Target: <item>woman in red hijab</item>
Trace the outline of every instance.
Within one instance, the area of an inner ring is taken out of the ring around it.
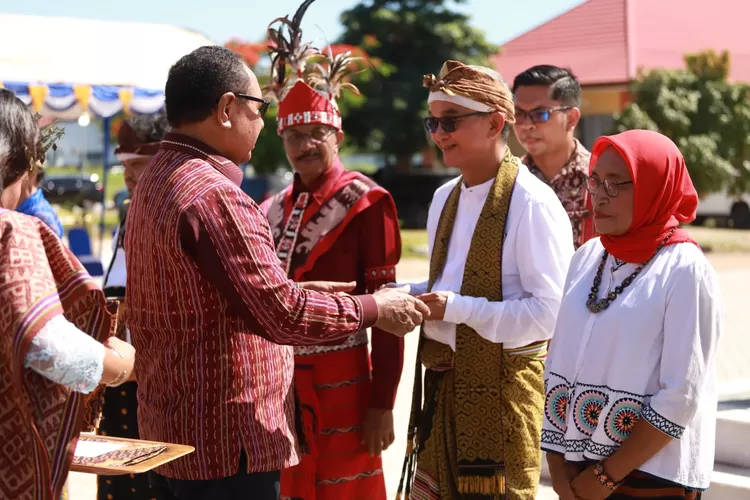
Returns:
[[[546,398],[542,440],[556,492],[563,500],[640,499],[698,499],[709,484],[713,465],[717,399],[714,368],[717,341],[721,330],[721,301],[717,276],[702,251],[680,224],[695,219],[698,200],[682,155],[671,139],[653,131],[635,130],[598,139],[593,146],[588,187],[592,195],[596,228],[601,237],[590,240],[577,251],[572,260],[546,368]]]

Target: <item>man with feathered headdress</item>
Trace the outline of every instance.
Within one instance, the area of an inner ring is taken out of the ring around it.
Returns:
[[[392,196],[364,175],[346,170],[339,159],[339,148],[343,139],[342,120],[336,99],[343,88],[356,89],[345,78],[355,60],[349,53],[326,57],[301,42],[300,20],[311,2],[307,0],[290,21],[283,20],[281,29],[269,28],[273,69],[270,93],[279,101],[277,130],[282,138],[287,157],[295,172],[294,184],[261,205],[269,220],[280,260],[294,281],[331,280],[350,283],[359,292],[371,292],[395,278],[395,267],[400,258],[401,246],[398,218]],[[386,499],[386,494],[380,454],[394,441],[392,412],[403,365],[403,340],[376,329],[372,329],[372,358],[368,354],[368,334],[363,329],[342,343],[295,348],[295,375],[310,454],[303,457],[300,465],[282,472],[281,497],[312,499]],[[311,58],[327,61],[306,73],[305,64]],[[286,66],[291,68],[291,75],[286,75]]]
[[[418,352],[405,472],[402,484],[410,500],[450,500],[461,497],[476,500],[534,500],[541,470],[540,440],[544,398],[543,368],[548,343],[554,329],[573,244],[570,220],[554,192],[534,175],[510,151],[506,142],[515,117],[512,93],[497,71],[447,60],[438,75],[425,75],[429,112],[423,124],[442,153],[444,164],[460,169],[462,175],[439,188],[432,199],[427,227],[431,255],[429,281],[410,285],[410,291],[426,303],[431,311],[423,326]],[[422,384],[422,365],[426,368]]]

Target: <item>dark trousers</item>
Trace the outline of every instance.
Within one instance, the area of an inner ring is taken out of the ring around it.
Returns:
[[[152,471],[149,474],[152,490],[157,492],[163,499],[176,500],[279,500],[280,494],[280,471],[263,472],[246,474],[247,459],[243,451],[240,461],[239,470],[235,475],[223,478],[210,480],[183,480],[166,478]]]

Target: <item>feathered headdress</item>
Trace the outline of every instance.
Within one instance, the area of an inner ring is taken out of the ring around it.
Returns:
[[[295,13],[291,21],[287,16],[278,18],[270,23],[267,31],[269,52],[271,57],[271,77],[265,89],[265,93],[278,101],[283,100],[293,81],[302,77],[304,73],[307,59],[318,52],[310,43],[302,43],[301,21],[308,8],[315,0],[305,0]]]
[[[305,0],[290,21],[288,16],[275,19],[268,27],[268,44],[272,62],[271,79],[265,90],[267,95],[279,102],[277,117],[277,128],[279,133],[291,126],[310,124],[321,124],[341,129],[341,116],[335,101],[343,89],[348,89],[359,95],[359,90],[345,79],[351,72],[353,64],[363,58],[351,56],[351,51],[340,53],[334,57],[332,47],[328,47],[327,54],[322,53],[310,44],[302,42],[301,22],[305,13],[314,0]],[[308,72],[308,62],[312,63]]]
[[[362,71],[363,69],[353,72],[351,69],[357,62],[365,60],[361,57],[353,57],[351,51],[342,52],[334,57],[331,46],[328,46],[328,56],[319,53],[313,57],[317,60],[324,57],[327,64],[323,64],[316,62],[313,67],[317,71],[312,73],[308,76],[308,82],[315,88],[327,93],[332,100],[336,99],[340,96],[342,89],[348,89],[357,95],[361,95],[359,89],[352,83],[345,80],[351,75]]]
[[[37,158],[41,165],[44,161],[47,152],[50,148],[57,150],[56,141],[64,135],[64,129],[56,126],[58,120],[55,120],[39,128],[40,133],[37,145]],[[37,113],[35,117],[38,123],[41,121],[41,115]]]

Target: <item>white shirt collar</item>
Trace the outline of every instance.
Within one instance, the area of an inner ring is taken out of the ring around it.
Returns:
[[[469,187],[463,182],[461,184],[461,193],[470,196],[475,196],[479,198],[486,198],[495,180],[495,177],[485,182],[475,186]]]

